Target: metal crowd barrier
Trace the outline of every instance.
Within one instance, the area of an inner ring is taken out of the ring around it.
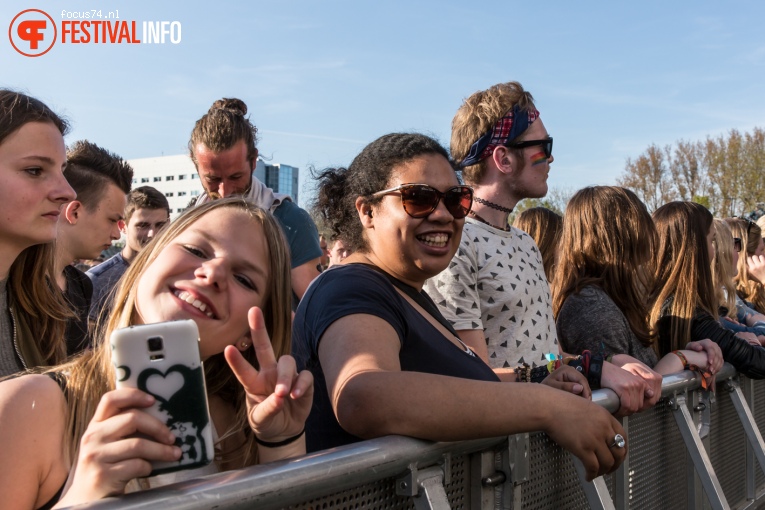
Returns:
[[[701,390],[699,375],[687,371],[663,378],[663,398],[653,409],[622,419],[631,447],[625,463],[614,474],[585,483],[579,462],[541,433],[521,434],[509,437],[449,443],[436,443],[395,436],[366,441],[289,460],[213,475],[195,480],[82,505],[76,508],[99,509],[107,508],[181,510],[204,509],[449,509],[648,509],[744,509],[765,507],[765,445],[761,434],[765,427],[765,381],[753,381],[737,374],[728,363],[717,377],[716,394]],[[610,390],[594,391],[592,400],[613,412],[618,406],[618,397]]]

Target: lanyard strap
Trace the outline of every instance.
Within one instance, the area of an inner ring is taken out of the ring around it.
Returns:
[[[399,289],[411,298],[437,321],[458,339],[460,339],[450,322],[446,320],[430,297],[423,291],[418,291],[413,287],[401,281],[375,265],[364,263],[358,263],[374,270],[383,275],[389,280],[392,285]]]

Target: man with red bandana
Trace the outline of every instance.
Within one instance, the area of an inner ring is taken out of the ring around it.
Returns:
[[[515,367],[525,364],[535,366],[548,364],[547,353],[560,354],[549,288],[538,247],[528,234],[507,224],[509,215],[520,199],[544,197],[548,191],[547,178],[553,161],[552,150],[553,142],[529,93],[518,82],[507,82],[475,93],[465,100],[452,121],[451,155],[460,166],[465,183],[475,188],[473,206],[464,226],[460,248],[447,269],[426,283],[425,289],[463,340],[505,380],[516,380]],[[602,366],[602,386],[614,389],[621,398],[621,414],[628,414],[654,404],[660,396],[661,376],[636,360],[626,356],[615,360],[635,375],[606,362]]]

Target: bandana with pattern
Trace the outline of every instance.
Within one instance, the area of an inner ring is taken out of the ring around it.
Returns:
[[[478,163],[491,155],[496,147],[505,145],[519,136],[539,117],[539,110],[533,109],[528,111],[522,110],[516,105],[494,124],[493,129],[482,136],[472,145],[466,158],[460,163],[460,167],[464,168]]]

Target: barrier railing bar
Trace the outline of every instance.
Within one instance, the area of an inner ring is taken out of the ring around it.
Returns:
[[[741,389],[739,383],[734,380],[729,380],[727,384],[731,392],[731,398],[745,432],[753,453],[765,475],[765,443],[755,422],[751,411],[748,406]]]
[[[425,470],[413,470],[406,476],[397,480],[397,489],[402,484],[410,484],[417,489],[415,495],[411,499],[417,510],[451,510],[444,486],[444,470],[438,467],[432,467]]]
[[[494,448],[508,438],[495,438],[449,443],[436,443],[398,436],[390,436],[315,453],[294,459],[222,473],[172,485],[81,505],[76,508],[87,509],[120,508],[137,510],[161,508],[165,510],[187,510],[212,507],[232,509],[248,508],[257,503],[259,509],[279,508],[327,495],[330,486],[333,493],[405,473],[410,463],[415,462],[423,468],[440,462],[448,452],[460,455]],[[513,493],[514,509],[520,508],[521,484],[528,479],[528,433],[512,437],[525,437],[525,446],[516,445],[515,455],[510,453],[513,470],[507,474],[514,485]],[[700,387],[700,377],[688,371],[663,377],[662,395],[666,396]],[[592,401],[614,413],[619,407],[619,397],[610,389],[594,390]],[[718,381],[733,377],[737,372],[727,362],[717,376]]]
[[[630,458],[629,453],[620,467],[612,476],[614,481],[614,490],[613,499],[616,510],[628,510],[629,484]],[[628,438],[630,437],[629,424],[629,417],[622,417],[622,426]]]
[[[684,394],[677,394],[670,403],[679,429],[691,458],[696,472],[700,478],[701,482],[712,508],[718,510],[729,510],[730,507],[725,497],[721,486],[712,466],[711,461],[703,444],[689,411]]]
[[[399,436],[387,436],[290,459],[202,477],[198,479],[80,505],[76,509],[101,509],[118,507],[133,510],[188,510],[204,508],[249,509],[256,505],[259,510],[276,509],[326,495],[328,486],[335,492],[391,477],[399,476],[406,472],[412,462],[424,467],[439,463],[446,454],[460,455],[490,449],[504,442],[506,438],[491,438],[459,442],[444,442],[436,443]]]
[[[590,482],[586,482],[586,472],[582,463],[578,458],[573,457],[573,463],[579,477],[583,491],[588,501],[589,505],[592,510],[616,510],[610,495],[604,479],[601,475]]]
[[[755,462],[754,453],[751,445],[748,441],[745,446],[746,478],[746,497],[748,501],[756,500],[756,493]],[[754,387],[753,382],[750,378],[742,377],[741,382],[742,391],[748,398],[749,407],[753,415],[755,410],[754,405]]]
[[[498,487],[505,483],[508,477],[509,469],[503,469],[501,465],[497,467],[495,459],[498,455],[503,456],[502,452],[498,454],[492,451],[486,451],[471,455],[470,464],[470,495],[469,508],[479,510],[494,510],[495,492],[499,490]]]

